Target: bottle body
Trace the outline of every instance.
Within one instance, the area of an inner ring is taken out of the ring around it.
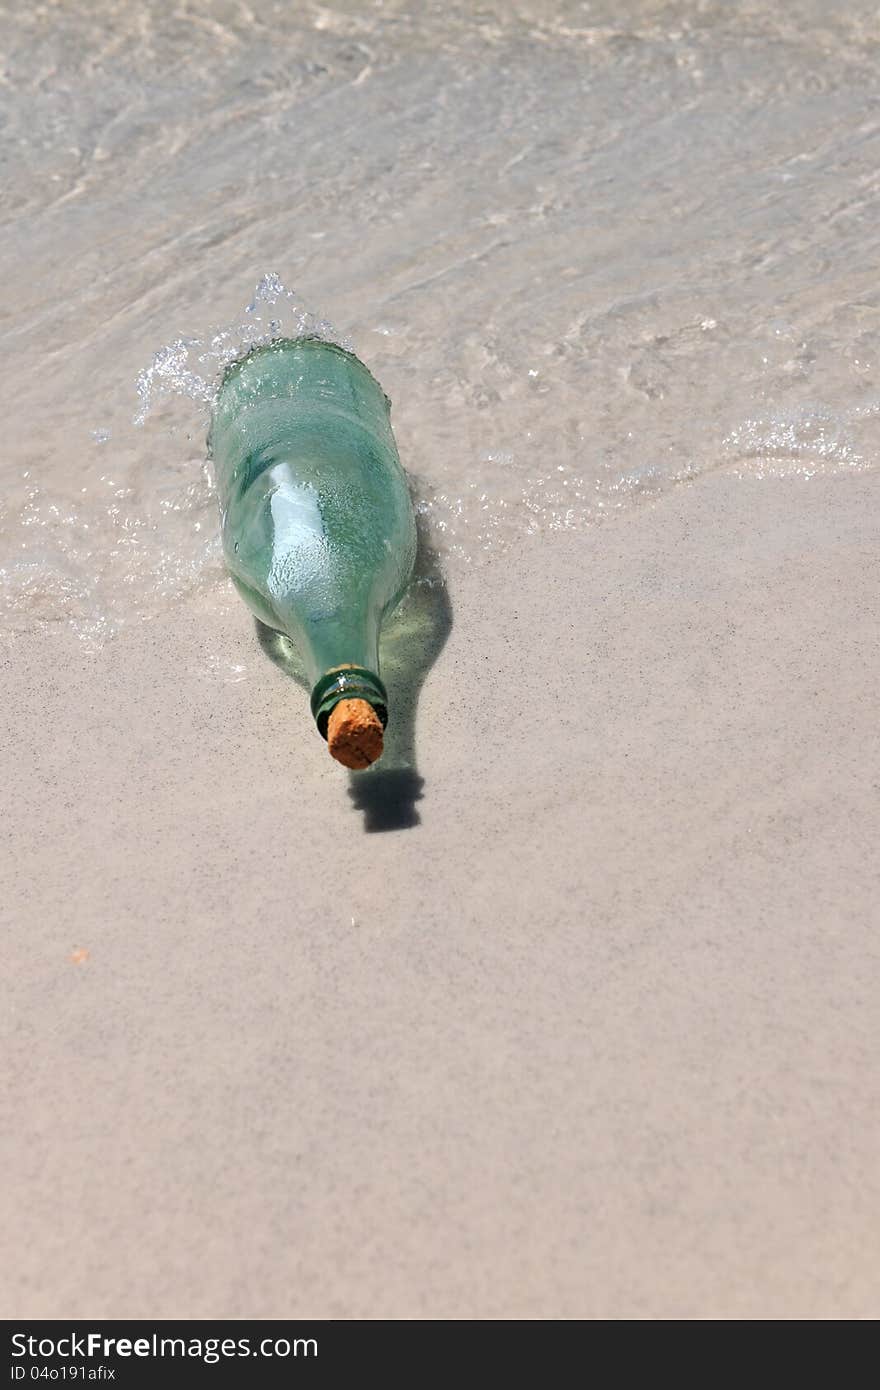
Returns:
[[[415,559],[416,534],[411,502],[390,424],[388,399],[359,359],[334,345],[312,339],[281,341],[255,350],[227,371],[213,407],[209,446],[214,461],[225,561],[237,588],[260,620],[292,637],[301,653],[313,691],[312,709],[322,733],[335,702],[356,695],[371,703],[385,723],[387,706],[379,671],[378,642],[381,622],[405,591]]]

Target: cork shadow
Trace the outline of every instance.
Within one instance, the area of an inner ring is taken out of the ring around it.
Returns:
[[[418,700],[423,685],[452,628],[452,608],[446,583],[441,579],[437,554],[422,518],[418,518],[418,552],[411,588],[383,630],[380,645],[381,676],[388,691],[390,715],[383,756],[375,766],[365,771],[349,773],[349,795],[355,808],[363,813],[365,834],[412,829],[421,822],[416,803],[423,798],[424,781],[417,769],[415,730]],[[255,618],[258,640],[269,659],[308,692],[310,688],[293,642]]]

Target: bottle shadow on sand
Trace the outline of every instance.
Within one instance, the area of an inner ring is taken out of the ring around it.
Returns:
[[[452,626],[452,610],[446,583],[440,578],[438,560],[427,531],[419,517],[419,544],[413,579],[409,591],[383,629],[380,644],[381,675],[388,691],[390,716],[382,759],[371,769],[350,774],[349,794],[356,808],[364,813],[364,830],[368,833],[409,829],[421,823],[416,804],[423,796],[424,780],[417,771],[415,731],[418,700],[423,683],[445,643]],[[255,619],[260,645],[273,662],[306,690],[310,688],[294,644],[288,638]]]

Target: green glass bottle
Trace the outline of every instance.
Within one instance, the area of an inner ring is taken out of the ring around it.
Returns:
[[[349,766],[365,766],[381,752],[381,731],[388,719],[387,695],[379,673],[378,641],[381,622],[404,594],[416,555],[416,529],[410,497],[390,424],[390,401],[365,366],[348,351],[319,339],[301,338],[258,347],[226,370],[214,404],[208,443],[215,469],[225,561],[237,589],[260,620],[291,638],[300,651],[312,689],[311,706],[319,731],[326,739],[333,710],[345,700],[347,712],[361,708],[375,725],[378,739],[357,749],[353,761],[338,753],[330,736],[331,751]]]

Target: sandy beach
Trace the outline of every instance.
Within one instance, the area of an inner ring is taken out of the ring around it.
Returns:
[[[423,682],[414,731],[420,798],[380,830],[308,724],[305,693],[265,656],[246,610],[231,598],[199,599],[87,656],[63,633],[16,643],[6,662],[7,749],[5,1042],[3,1227],[14,1258],[4,1263],[2,1305],[14,1317],[331,1317],[862,1318],[876,1313],[877,1093],[876,634],[880,597],[874,557],[876,481],[863,478],[745,481],[715,474],[572,543],[523,554],[515,579],[502,563],[451,590],[452,630]]]
[[[10,1318],[848,1319],[877,1317],[880,1262],[878,623],[880,82],[875,0],[699,0],[423,0],[250,0],[68,0],[4,14],[0,419],[0,608],[3,709],[0,1049],[0,1310]],[[353,778],[332,762],[313,725],[294,652],[254,622],[223,576],[205,430],[220,371],[250,345],[308,332],[348,340],[387,393],[423,536],[419,581],[382,646],[393,719],[383,762]]]

